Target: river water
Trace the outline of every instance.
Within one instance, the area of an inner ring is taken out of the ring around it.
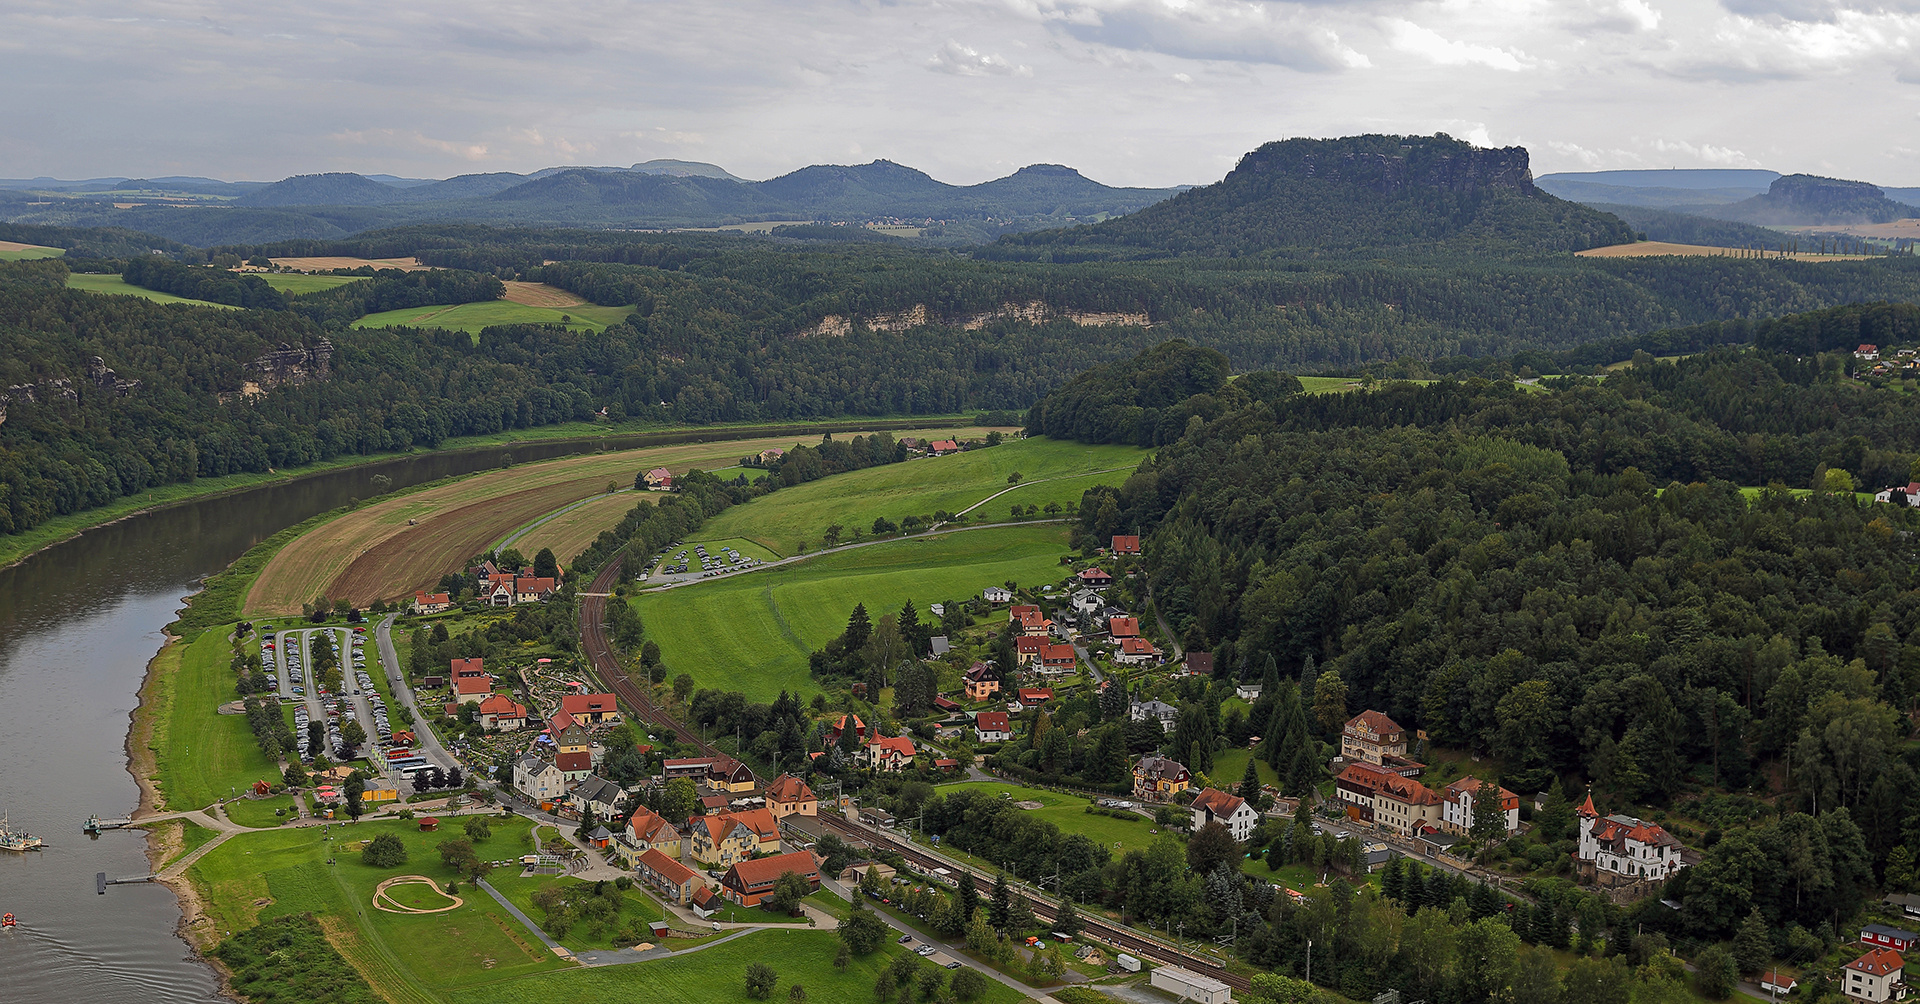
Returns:
[[[549,442],[411,457],[322,474],[144,514],[82,535],[0,572],[0,808],[13,824],[48,840],[48,850],[25,855],[0,852],[0,911],[19,916],[22,926],[0,933],[0,1002],[7,1004],[190,1004],[222,1000],[214,975],[175,933],[182,913],[173,892],[158,884],[119,885],[96,895],[95,873],[129,877],[149,872],[142,832],[113,830],[91,839],[79,831],[90,812],[108,818],[129,816],[138,806],[139,790],[127,767],[124,745],[146,665],[164,640],[161,631],[203,579],[276,531],[375,491],[370,478],[385,474],[396,488],[499,466],[505,453],[518,463],[589,451],[696,439],[745,438],[743,430],[700,434],[646,434],[586,442]]]

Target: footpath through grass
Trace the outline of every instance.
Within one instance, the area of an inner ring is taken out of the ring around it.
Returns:
[[[981,507],[988,521],[1007,518],[1009,505],[1075,501],[1094,483],[1121,484],[1146,455],[1146,451],[1130,446],[1088,445],[1036,437],[945,457],[920,459],[847,473],[784,489],[721,513],[701,529],[702,540],[744,536],[784,556],[795,554],[801,541],[819,549],[827,527],[839,523],[847,540],[855,526],[867,531],[878,517],[897,522],[904,516],[960,512],[1009,487],[1009,475],[1019,472],[1023,485]],[[1076,478],[1060,484],[1023,484],[1053,478]]]
[[[191,641],[171,643],[157,655],[151,696],[156,699],[153,739],[161,798],[167,809],[179,810],[203,807],[245,788],[256,780],[278,781],[279,768],[261,752],[243,715],[217,715],[218,705],[237,699],[226,629],[207,629]]]
[[[1059,557],[1067,553],[1067,531],[1057,523],[1031,526],[972,530],[885,542],[770,570],[748,573],[637,596],[631,599],[646,626],[648,639],[659,643],[670,676],[686,671],[699,686],[741,691],[752,701],[771,700],[783,689],[807,694],[816,689],[808,674],[808,654],[842,632],[856,603],[864,603],[873,619],[898,610],[910,598],[924,612],[927,603],[968,598],[988,586],[1011,581],[1030,583],[1058,577]]]

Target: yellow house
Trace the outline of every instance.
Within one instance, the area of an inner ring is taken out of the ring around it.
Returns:
[[[751,858],[757,853],[771,853],[780,851],[778,824],[767,809],[756,809],[733,813],[722,813],[693,820],[690,850],[695,860],[708,865],[726,866]]]
[[[1149,755],[1141,758],[1134,768],[1134,791],[1136,796],[1144,799],[1167,800],[1190,788],[1191,780],[1190,774],[1182,764],[1164,757]]]
[[[400,797],[397,789],[380,787],[368,787],[363,790],[362,797],[362,803],[370,803],[394,801]]]
[[[682,838],[674,826],[653,813],[643,808],[636,810],[627,827],[611,845],[616,854],[629,869],[637,867],[638,859],[649,850],[658,850],[669,858],[678,859],[682,852]]]
[[[784,773],[768,787],[765,797],[768,809],[776,819],[791,815],[818,816],[818,802],[814,792],[801,779]]]

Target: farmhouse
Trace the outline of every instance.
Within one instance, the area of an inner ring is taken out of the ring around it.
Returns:
[[[650,470],[643,475],[643,482],[647,490],[654,491],[671,491],[673,486],[673,477],[670,471],[663,467]]]
[[[1904,963],[1900,954],[1889,949],[1875,948],[1845,966],[1844,992],[1849,998],[1876,1003],[1903,998],[1908,990],[1904,980]]]
[[[1137,555],[1141,553],[1140,539],[1139,535],[1114,535],[1111,540],[1111,552],[1115,555]]]
[[[528,754],[515,763],[513,784],[515,789],[536,804],[549,803],[566,797],[566,781],[561,771],[553,764]]]
[[[622,720],[613,694],[600,693],[596,694],[574,694],[564,695],[561,700],[561,709],[575,721],[586,725],[619,724]]]
[[[1476,803],[1484,801],[1490,809],[1492,798],[1485,798],[1482,780],[1469,776],[1452,781],[1443,791],[1442,816],[1443,827],[1459,834],[1468,834],[1472,830],[1476,809]],[[1505,788],[1496,788],[1499,808],[1504,817],[1504,833],[1511,834],[1519,829],[1519,797]]]
[[[791,815],[818,816],[818,803],[816,795],[808,785],[799,778],[788,774],[782,774],[767,789],[765,796],[768,809],[777,820]]]
[[[976,662],[967,671],[964,678],[965,695],[970,702],[975,702],[987,700],[1001,689],[1002,678],[998,669],[986,663]]]
[[[491,694],[477,704],[477,716],[482,728],[491,731],[511,731],[525,728],[528,722],[528,709],[504,694]]]
[[[648,849],[637,858],[635,869],[641,881],[662,893],[674,904],[684,906],[690,904],[697,889],[704,888],[697,873],[672,857],[657,849]]]
[[[738,862],[728,869],[720,881],[725,897],[742,906],[758,906],[771,891],[782,876],[790,872],[806,880],[810,890],[818,889],[820,879],[817,861],[809,851],[796,851],[770,857]]]
[[[978,741],[984,743],[997,743],[1011,740],[1013,735],[1008,714],[1004,712],[981,712],[976,714],[974,727]]]
[[[430,594],[423,591],[417,591],[414,595],[414,599],[410,607],[410,612],[417,615],[426,615],[442,613],[452,608],[453,604],[448,593],[436,593]]]
[[[1168,758],[1154,755],[1142,756],[1136,764],[1133,771],[1135,796],[1143,799],[1168,800],[1190,788],[1191,776],[1185,766]]]
[[[1244,799],[1210,787],[1203,790],[1191,803],[1192,829],[1196,832],[1208,823],[1217,822],[1227,829],[1235,840],[1243,841],[1249,838],[1259,821],[1259,813]]]
[[[1657,825],[1623,815],[1600,817],[1590,795],[1577,811],[1579,839],[1576,855],[1578,860],[1596,871],[1661,882],[1685,866],[1680,842]]]

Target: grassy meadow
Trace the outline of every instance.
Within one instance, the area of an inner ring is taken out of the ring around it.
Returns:
[[[1131,849],[1143,849],[1153,841],[1154,822],[1145,816],[1137,816],[1133,821],[1085,812],[1092,800],[1071,794],[990,782],[961,782],[937,786],[937,793],[949,794],[959,790],[981,790],[995,795],[1010,794],[1013,800],[1040,802],[1043,807],[1028,814],[1053,822],[1064,834],[1080,833],[1111,849],[1116,857]]]
[[[455,305],[424,306],[369,314],[354,322],[356,328],[399,326],[432,327],[467,331],[476,335],[486,326],[509,324],[564,324],[571,330],[599,332],[625,318],[634,308],[585,305],[562,308],[541,307],[501,300]]]
[[[60,248],[22,244],[17,242],[0,242],[0,262],[30,260],[64,256],[66,252]]]
[[[67,287],[96,293],[137,296],[163,304],[185,304],[226,309],[240,309],[228,305],[181,297],[127,283],[118,275],[108,275],[75,273],[68,276]]]
[[[1019,472],[1023,483],[980,508],[988,520],[1005,519],[1012,504],[1044,506],[1050,502],[1077,502],[1086,489],[1097,483],[1121,484],[1147,454],[1143,449],[1125,446],[1081,444],[1036,437],[945,457],[918,460],[855,471],[788,488],[724,512],[702,527],[702,539],[747,538],[783,556],[796,554],[802,541],[817,549],[828,526],[868,529],[879,516],[897,522],[904,516],[960,512],[1009,487],[1008,476]]]
[[[1059,575],[1059,557],[1067,552],[1067,532],[1059,525],[971,530],[879,543],[779,568],[646,593],[631,599],[646,626],[648,639],[659,643],[670,677],[686,671],[700,685],[744,692],[749,700],[770,700],[782,690],[813,692],[806,658],[844,629],[855,603],[864,603],[874,620],[913,599],[923,610],[928,603],[968,597],[993,584],[1050,580]]]
[[[218,628],[203,632],[194,640],[169,644],[157,656],[151,695],[156,701],[153,744],[158,754],[158,779],[163,806],[175,810],[201,808],[259,779],[278,780],[281,772],[259,749],[244,716],[216,714],[218,705],[237,699],[226,630]]]
[[[292,273],[263,273],[253,273],[266,281],[269,286],[284,293],[295,295],[317,292],[335,288],[353,282],[361,281],[366,277],[315,275],[308,275]]]

